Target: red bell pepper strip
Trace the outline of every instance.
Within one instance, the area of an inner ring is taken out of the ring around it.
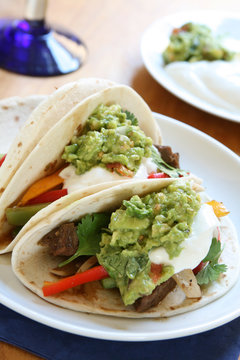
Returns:
[[[43,295],[46,296],[50,296],[61,292],[79,285],[94,281],[103,279],[109,277],[108,273],[107,272],[104,268],[103,266],[99,265],[81,273],[78,273],[72,276],[64,278],[55,283],[47,283],[42,287]]]
[[[55,201],[62,197],[67,195],[68,193],[67,189],[61,189],[57,190],[53,190],[40,195],[28,201],[27,205],[33,205],[37,204],[54,202]]]
[[[193,271],[194,275],[195,275],[203,269],[206,264],[205,262],[201,261],[198,266],[193,269]]]
[[[7,154],[3,155],[3,156],[0,160],[0,167],[1,167],[5,159]]]
[[[170,177],[169,175],[162,172],[158,172],[160,173],[151,173],[148,177],[148,179],[152,179],[165,178],[170,178]]]

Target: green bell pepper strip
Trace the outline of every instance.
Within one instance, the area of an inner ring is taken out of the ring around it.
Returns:
[[[7,220],[10,225],[18,226],[22,226],[26,224],[30,219],[32,217],[39,211],[41,210],[50,204],[51,203],[43,203],[45,204],[32,205],[23,207],[19,207],[7,208],[6,210],[6,214]]]

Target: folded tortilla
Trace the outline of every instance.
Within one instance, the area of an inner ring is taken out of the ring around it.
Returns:
[[[63,163],[61,156],[66,145],[67,146],[78,128],[83,127],[88,118],[100,104],[108,105],[113,104],[119,104],[123,110],[127,110],[135,115],[138,120],[140,128],[144,131],[147,136],[151,137],[154,144],[161,144],[161,135],[160,130],[149,108],[142,98],[132,89],[123,85],[114,85],[108,82],[97,82],[93,79],[93,83],[89,88],[83,83],[71,84],[60,90],[50,99],[42,103],[30,117],[27,122],[22,131],[15,140],[1,169],[3,176],[9,182],[0,199],[0,254],[11,251],[19,239],[33,226],[39,221],[41,217],[35,216],[25,225],[13,241],[9,235],[12,228],[6,221],[5,212],[6,209],[15,205],[27,189],[36,181],[52,173],[60,167]],[[60,201],[56,201],[50,205],[48,211],[41,210],[42,217],[66,206],[76,198],[73,193],[66,196]],[[123,180],[119,180],[98,184],[96,178],[96,185],[90,186],[81,192],[82,196],[86,196],[102,189],[115,185],[120,181],[128,181],[129,177]],[[28,146],[24,146],[25,150],[21,154],[21,160],[17,157],[19,144],[24,144],[30,137],[35,137],[35,142]],[[95,91],[98,87],[107,88],[89,96],[90,93]],[[15,173],[8,173],[7,169],[12,166],[16,169]],[[10,163],[13,158],[15,153],[17,159],[15,163]],[[74,100],[72,100],[70,107],[68,102],[72,94]],[[40,120],[42,115],[45,120]],[[80,99],[76,106],[77,99]],[[84,99],[83,100],[83,96],[88,96]],[[85,87],[89,89],[84,91]],[[50,125],[46,125],[50,121]]]
[[[58,277],[50,273],[50,269],[55,268],[62,259],[49,255],[47,248],[39,244],[42,237],[63,223],[76,221],[87,214],[113,211],[121,205],[122,201],[128,199],[133,195],[144,196],[155,191],[159,191],[175,180],[171,179],[141,180],[134,182],[134,186],[130,183],[125,183],[99,192],[78,200],[45,218],[23,236],[14,249],[12,255],[12,263],[13,271],[21,282],[28,288],[43,299],[59,306],[77,311],[98,314],[132,318],[155,317],[167,317],[197,309],[215,300],[229,291],[236,282],[240,272],[239,247],[235,229],[228,217],[221,218],[221,242],[224,249],[221,255],[220,262],[228,266],[227,272],[220,275],[219,279],[208,286],[202,286],[202,297],[193,299],[186,298],[182,290],[177,286],[156,306],[142,313],[136,312],[133,306],[124,306],[117,289],[104,289],[99,282],[94,282],[72,289],[63,292],[53,296],[44,297],[42,291],[43,282],[48,281],[52,282],[57,281]]]
[[[16,96],[0,100],[0,131],[1,135],[0,144],[0,154],[6,154],[9,150],[10,146],[22,127],[29,117],[32,112],[42,101],[46,100],[46,96],[42,95],[34,95],[25,97]]]
[[[89,78],[66,84],[49,96],[41,98],[43,101],[36,107],[38,103],[35,96],[31,96],[25,100],[20,98],[17,102],[14,98],[2,100],[0,104],[1,108],[7,110],[3,115],[1,122],[7,122],[12,110],[17,118],[24,112],[27,119],[20,131],[17,135],[8,151],[6,159],[0,169],[0,197],[10,181],[19,168],[41,139],[55,124],[75,106],[90,95],[114,85],[114,83],[108,80],[93,78]],[[27,101],[28,108],[22,109]],[[15,118],[16,122],[20,120]]]

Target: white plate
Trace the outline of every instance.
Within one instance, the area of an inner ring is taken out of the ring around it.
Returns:
[[[240,280],[225,296],[202,308],[194,311],[167,319],[125,319],[78,313],[52,305],[39,298],[24,287],[15,277],[11,269],[10,260],[10,255],[0,256],[0,301],[8,307],[32,319],[55,328],[72,333],[100,339],[131,341],[144,341],[170,339],[199,333],[219,326],[232,320],[240,315],[239,301],[240,285]],[[171,145],[174,151],[179,151],[181,155],[181,167],[187,169],[204,178],[208,193],[212,195],[215,199],[220,200],[231,210],[231,217],[240,233],[239,213],[240,193],[240,160],[235,154],[212,138],[189,126],[161,115],[155,114],[160,123],[165,144]]]
[[[173,79],[168,74],[165,70],[162,57],[162,53],[168,45],[170,34],[174,27],[178,27],[187,22],[193,22],[207,25],[215,34],[224,35],[224,39],[238,52],[240,51],[240,18],[239,14],[226,13],[214,11],[203,11],[199,10],[194,12],[187,12],[174,14],[160,19],[154,23],[144,32],[141,43],[141,52],[144,63],[149,72],[155,79],[155,80],[169,91],[184,101],[207,112],[232,121],[240,122],[240,113],[230,111],[220,106],[215,106],[206,100],[200,98],[182,87]]]

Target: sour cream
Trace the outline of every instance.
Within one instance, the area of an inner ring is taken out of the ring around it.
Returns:
[[[151,262],[157,264],[171,265],[174,267],[175,273],[177,273],[185,269],[194,269],[204,258],[207,254],[211,245],[212,240],[216,227],[219,226],[219,222],[213,211],[212,206],[205,204],[203,204],[194,219],[192,226],[192,231],[190,235],[182,244],[183,249],[178,257],[170,259],[168,254],[164,248],[160,247],[150,251],[149,256]]]
[[[148,177],[151,172],[157,172],[157,165],[153,162],[151,158],[143,158],[142,162],[138,170],[133,178],[131,178],[119,175],[115,172],[109,171],[102,167],[98,166],[93,167],[88,171],[83,174],[79,175],[75,173],[76,168],[72,165],[68,166],[60,172],[59,176],[64,179],[64,183],[63,187],[67,189],[69,194],[77,190],[80,190],[88,187],[94,185],[108,182],[124,180],[144,179]]]
[[[232,112],[238,115],[240,114],[240,61],[213,61],[212,62],[206,61],[201,61],[193,63],[185,62],[175,62],[170,64],[165,67],[165,70],[178,86],[191,95],[194,95],[210,104]]]

